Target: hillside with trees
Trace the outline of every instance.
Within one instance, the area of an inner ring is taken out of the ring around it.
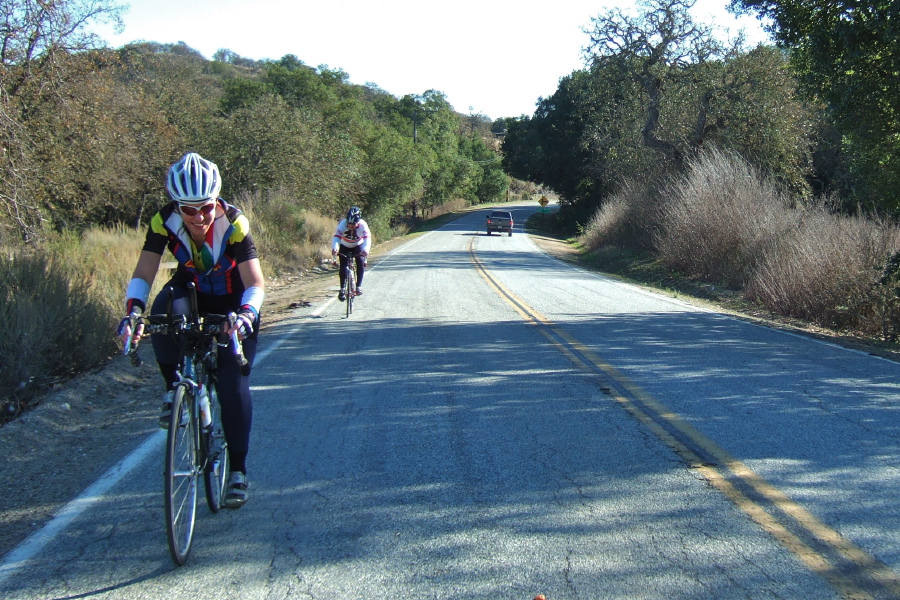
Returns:
[[[166,169],[186,151],[196,151],[218,164],[224,181],[222,195],[251,216],[266,276],[301,272],[317,265],[338,217],[351,205],[360,205],[377,239],[385,240],[448,203],[460,206],[505,198],[509,183],[489,124],[483,116],[456,113],[439,90],[397,98],[374,85],[353,85],[342,69],[307,65],[296,55],[256,62],[223,48],[209,60],[185,44],[136,43],[112,50],[89,31],[98,22],[118,23],[122,9],[112,0],[0,1],[0,246],[9,258],[0,269],[4,310],[0,311],[0,350],[12,366],[0,372],[0,403],[8,414],[16,414],[33,388],[100,363],[116,350],[112,327],[122,309],[120,300],[140,250],[144,225],[168,199],[164,186]]]
[[[480,129],[469,128],[469,119],[455,112],[440,92],[431,90],[399,99],[374,86],[353,85],[343,70],[308,66],[292,54],[277,60],[253,61],[221,49],[210,61],[184,44],[137,43],[117,49],[103,48],[101,42],[84,32],[91,21],[118,18],[118,8],[109,0],[86,3],[77,0],[49,3],[27,0],[5,4],[5,26],[0,31],[0,67],[3,73],[0,101],[0,191],[2,239],[6,244],[16,238],[27,241],[46,232],[143,222],[166,200],[163,187],[165,169],[188,148],[214,160],[222,170],[226,195],[279,193],[292,198],[298,207],[335,217],[350,204],[361,205],[373,225],[384,233],[401,218],[427,212],[433,207],[458,197],[473,203],[503,197],[508,181]]]

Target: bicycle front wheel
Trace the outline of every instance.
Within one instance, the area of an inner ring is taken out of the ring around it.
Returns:
[[[352,313],[353,303],[356,292],[355,271],[352,266],[348,266],[348,271],[346,281],[347,288],[346,301],[346,315],[348,319]]]
[[[227,483],[229,464],[227,446],[221,421],[221,412],[214,383],[209,379],[208,384],[210,407],[212,418],[211,429],[201,435],[201,440],[206,451],[206,457],[204,469],[204,480],[207,503],[210,510],[215,513],[221,509]]]
[[[197,416],[192,406],[191,398],[186,385],[178,385],[172,405],[170,425],[168,431],[164,474],[165,478],[165,507],[167,536],[171,557],[178,566],[185,564],[191,548],[195,526],[199,470],[197,465],[199,429]]]

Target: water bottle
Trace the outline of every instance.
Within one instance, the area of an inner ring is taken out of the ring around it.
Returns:
[[[209,397],[206,388],[201,384],[198,388],[198,400],[200,413],[201,425],[205,428],[211,426],[211,418]]]

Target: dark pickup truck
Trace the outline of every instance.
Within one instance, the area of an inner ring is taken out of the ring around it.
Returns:
[[[487,221],[487,234],[490,235],[493,231],[504,232],[508,232],[509,237],[512,235],[514,222],[511,212],[507,211],[501,211],[495,210],[488,214]]]

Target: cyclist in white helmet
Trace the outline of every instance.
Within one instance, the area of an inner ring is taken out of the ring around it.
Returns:
[[[371,245],[372,238],[367,222],[362,219],[360,209],[353,205],[348,211],[346,217],[339,222],[333,238],[332,249],[332,256],[339,255],[340,279],[341,290],[338,295],[340,302],[345,300],[344,286],[346,275],[345,269],[348,261],[351,257],[355,260],[357,276],[357,283],[356,294],[362,295],[362,285],[368,252]]]
[[[218,166],[195,153],[187,153],[169,169],[166,187],[172,200],[152,218],[136,268],[126,292],[126,315],[139,315],[146,309],[150,290],[167,246],[179,265],[167,285],[175,289],[173,312],[187,315],[190,311],[187,284],[192,281],[197,288],[198,307],[201,313],[227,314],[234,311],[238,317],[235,325],[249,365],[242,370],[232,356],[233,348],[220,348],[216,387],[222,411],[223,428],[227,440],[231,472],[224,504],[230,508],[240,508],[248,497],[246,466],[252,417],[252,403],[249,380],[250,368],[256,353],[261,309],[264,297],[264,279],[247,219],[238,209],[219,198],[221,182]],[[171,336],[155,333],[150,339],[166,386],[160,425],[167,428],[173,399],[179,349]],[[166,313],[167,294],[161,293],[152,301],[151,314]],[[129,316],[120,323],[118,332],[123,340],[131,333]],[[134,333],[134,344],[139,340],[144,328],[140,324]]]

